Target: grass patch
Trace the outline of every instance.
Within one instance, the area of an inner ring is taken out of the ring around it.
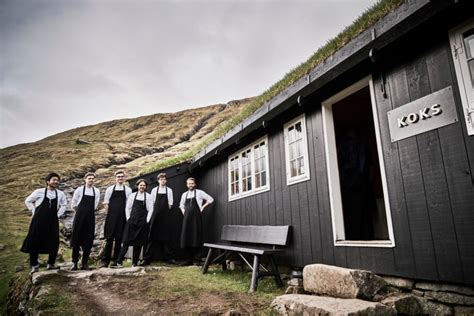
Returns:
[[[402,4],[405,0],[380,0],[361,15],[349,26],[340,33],[317,50],[309,59],[287,73],[283,78],[274,84],[260,95],[253,99],[245,106],[241,112],[219,126],[207,137],[188,151],[174,157],[169,158],[150,165],[139,171],[140,175],[156,171],[179,163],[190,162],[195,155],[243,121],[258,109],[282,92],[298,80],[309,73],[313,68],[320,64],[329,57],[358,35],[373,25],[390,12]]]
[[[215,293],[221,295],[233,295],[237,294],[249,296],[249,298],[258,301],[267,306],[275,297],[284,293],[286,289],[285,287],[277,288],[273,277],[267,277],[259,280],[258,285],[258,290],[253,293],[249,293],[250,282],[251,278],[251,272],[247,271],[222,271],[221,266],[210,266],[207,274],[202,274],[200,268],[195,266],[183,267],[170,267],[159,272],[160,278],[155,280],[150,294],[156,298],[168,299],[172,296],[179,294],[186,295],[196,295],[203,292],[210,293]]]

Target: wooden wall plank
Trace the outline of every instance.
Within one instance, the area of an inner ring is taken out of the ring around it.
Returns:
[[[437,279],[437,272],[436,261],[429,215],[426,199],[425,185],[423,181],[423,174],[420,159],[420,150],[417,140],[419,136],[415,136],[399,141],[400,156],[403,178],[413,240],[413,246],[417,271],[417,277],[421,279],[428,279],[432,278]],[[406,65],[406,70],[408,86],[408,92],[412,101],[424,95],[422,91],[424,86],[428,85],[427,78],[421,75],[423,69],[426,65],[422,57]]]
[[[414,260],[414,255],[410,225],[405,196],[399,155],[398,142],[391,143],[390,133],[386,113],[396,107],[400,106],[408,101],[408,88],[405,70],[402,66],[386,74],[387,80],[386,87],[389,98],[384,98],[378,89],[375,90],[375,96],[378,113],[380,132],[386,175],[389,199],[395,242],[395,248],[393,248],[394,260],[394,275],[416,277],[416,266]],[[375,78],[374,86],[379,87],[381,83],[380,77]]]
[[[316,167],[316,157],[315,148],[318,138],[314,133],[313,120],[314,112],[306,115],[306,119],[308,139],[308,149],[310,173],[311,180],[307,182],[308,190],[308,204],[309,220],[312,251],[312,256],[311,261],[305,263],[305,264],[314,263],[319,263],[323,261],[322,252],[321,231],[319,213],[319,202],[317,186]]]

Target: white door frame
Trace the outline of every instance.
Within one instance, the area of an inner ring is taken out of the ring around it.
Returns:
[[[346,88],[322,102],[322,112],[328,179],[332,222],[334,246],[384,247],[395,247],[395,243],[390,206],[385,168],[380,133],[379,123],[375,99],[372,76],[370,75]],[[383,190],[389,240],[346,240],[345,237],[343,213],[340,186],[339,170],[333,118],[332,105],[358,91],[369,85],[371,98],[373,116],[380,169]]]

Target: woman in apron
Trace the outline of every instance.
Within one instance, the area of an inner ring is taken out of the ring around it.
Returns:
[[[136,184],[139,192],[132,193],[127,200],[126,211],[126,216],[127,220],[122,239],[123,244],[117,260],[117,267],[119,268],[123,267],[122,262],[130,246],[133,246],[132,265],[137,267],[139,256],[143,247],[146,245],[148,237],[148,222],[150,221],[153,210],[153,206],[150,194],[146,193],[147,181],[143,179],[139,179]]]
[[[81,270],[89,270],[88,261],[95,235],[95,211],[98,207],[100,196],[100,191],[93,186],[95,174],[90,172],[85,174],[85,184],[75,190],[71,204],[72,207],[76,212],[73,223],[73,226],[70,244],[73,249],[72,251],[73,271],[78,269],[79,254],[82,247]]]
[[[29,253],[30,257],[30,264],[32,268],[31,273],[39,271],[38,254],[48,254],[47,270],[58,269],[54,266],[59,246],[59,223],[58,219],[65,211],[67,201],[63,192],[57,189],[60,178],[58,174],[54,173],[50,173],[46,178],[47,187],[43,189],[37,189],[25,199],[25,204],[32,213],[33,217],[30,224],[28,233],[21,248],[21,252]]]

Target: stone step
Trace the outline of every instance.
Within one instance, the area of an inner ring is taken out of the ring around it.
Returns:
[[[275,312],[282,315],[318,315],[322,314],[327,315],[395,315],[396,313],[395,309],[379,303],[366,301],[358,299],[346,299],[312,295],[298,294],[289,294],[276,297],[273,301],[271,305]]]
[[[335,266],[320,264],[312,264],[304,267],[303,272],[303,280],[304,290],[311,293],[339,298],[349,298],[372,299],[377,292],[387,284],[382,278],[369,271],[343,268]]]

